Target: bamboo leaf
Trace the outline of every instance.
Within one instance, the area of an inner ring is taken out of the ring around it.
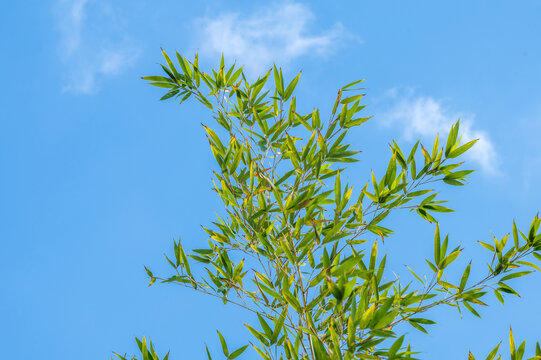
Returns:
[[[229,355],[228,359],[232,359],[230,360],[237,358],[239,356],[248,348],[249,344],[244,346],[240,348],[239,348],[233,352]]]
[[[469,278],[471,266],[471,261],[467,266],[462,276],[459,287],[459,292],[462,292],[464,289],[467,283],[468,278]]]
[[[450,152],[447,156],[447,158],[455,158],[461,155],[472,147],[478,140],[478,139],[474,140],[473,140],[465,144]]]
[[[222,334],[217,330],[216,330],[219,336],[220,341],[222,348],[222,350],[225,356],[228,357],[229,355],[229,351],[225,340]]]

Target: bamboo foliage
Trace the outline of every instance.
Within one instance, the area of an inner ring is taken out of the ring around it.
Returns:
[[[359,151],[346,142],[348,132],[371,118],[364,115],[362,79],[340,88],[329,116],[324,119],[318,109],[300,114],[296,106],[295,90],[301,74],[286,82],[280,68],[275,67],[251,84],[240,68],[225,66],[223,56],[219,68],[206,74],[199,68],[197,55],[192,62],[177,53],[175,62],[163,51],[166,64],[161,66],[165,75],[144,77],[150,84],[167,90],[162,100],[173,99],[181,103],[193,97],[208,109],[215,123],[202,125],[217,165],[213,182],[214,190],[224,202],[224,212],[209,227],[203,227],[209,238],[199,249],[186,250],[179,241],[174,241],[172,254],[166,257],[173,270],[171,276],[157,276],[147,269],[151,285],[156,282],[178,284],[242,307],[257,314],[258,323],[246,325],[249,342],[239,349],[230,350],[224,337],[218,332],[224,358],[234,359],[251,350],[250,358],[259,357],[266,360],[333,359],[414,359],[416,353],[404,334],[412,328],[425,333],[435,324],[428,311],[437,306],[450,306],[478,315],[485,298],[491,294],[504,304],[505,297],[518,294],[512,286],[513,280],[540,269],[535,261],[541,261],[541,220],[536,216],[526,234],[512,224],[512,233],[480,244],[490,252],[487,275],[480,279],[470,279],[471,262],[463,270],[452,266],[463,250],[441,234],[437,219],[438,214],[452,211],[432,188],[435,182],[460,187],[473,170],[463,169],[459,157],[473,146],[477,140],[461,143],[458,120],[451,128],[444,144],[437,137],[431,146],[419,142],[404,152],[394,140],[390,145],[389,159],[385,174],[370,173],[362,185],[344,183],[343,178],[348,163],[358,161]],[[428,269],[409,269],[419,282],[418,286],[394,280],[385,282],[387,256],[378,251],[379,243],[393,234],[389,219],[399,210],[406,210],[435,225],[434,257],[426,260]],[[143,338],[138,344],[144,359],[160,360],[152,345]],[[511,347],[511,359],[523,359],[524,343],[517,348]],[[497,346],[486,359],[497,358]],[[541,359],[541,352],[537,344],[535,359]]]

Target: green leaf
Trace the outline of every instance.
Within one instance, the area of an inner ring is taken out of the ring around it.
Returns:
[[[378,184],[373,171],[371,173],[371,178],[373,187],[375,192],[376,198],[380,199],[379,198],[380,196],[379,193],[380,193],[379,189]],[[378,201],[379,203],[379,200]]]
[[[344,98],[339,102],[344,105],[347,104],[354,102],[361,99],[364,95],[362,94],[358,94],[360,95],[355,95],[350,97]]]
[[[189,92],[183,96],[179,103],[180,104],[181,104],[189,98],[189,97],[193,94]]]
[[[302,70],[290,83],[287,87],[284,93],[284,101],[286,101],[289,99],[293,92],[295,88],[296,87],[302,72]]]
[[[436,266],[426,259],[425,260],[433,272],[437,273],[438,272],[438,268]]]
[[[495,252],[495,248],[491,245],[484,242],[478,241],[479,245],[480,244],[487,249],[492,252]]]
[[[423,284],[424,284],[424,281],[411,269],[408,265],[408,268],[412,274],[413,274],[415,278]]]
[[[260,349],[253,344],[252,345],[252,346],[261,357],[265,360],[271,360],[271,357],[264,351]]]
[[[273,332],[269,325],[267,323],[262,316],[258,313],[257,315],[261,326],[264,331],[267,338],[270,339],[272,336]]]
[[[271,342],[274,343],[278,340],[279,335],[282,330],[283,327],[287,316],[287,309],[284,309],[280,316],[275,324],[275,327],[272,335]]]
[[[345,125],[346,128],[354,127],[362,124],[372,118],[372,116],[368,116],[370,117],[364,117],[353,119],[347,122]]]
[[[410,318],[409,321],[410,321],[426,325],[431,325],[436,324],[436,322],[428,319],[420,318]]]
[[[176,54],[177,60],[181,68],[187,79],[193,78],[192,77],[192,72],[189,64],[186,60],[186,59],[181,56],[177,51]]]
[[[459,287],[459,292],[462,292],[464,289],[467,283],[468,278],[469,278],[471,266],[471,261],[466,268],[461,279]]]
[[[481,317],[477,311],[466,301],[464,301],[463,304],[470,312],[476,316],[476,317],[481,318]]]
[[[144,267],[146,271],[148,276],[152,278],[153,276],[153,274],[146,266]]]
[[[337,207],[341,202],[341,186],[340,175],[340,171],[338,169],[336,176],[335,181],[334,192],[335,196],[335,200]]]
[[[457,121],[451,128],[447,141],[445,151],[445,156],[448,157],[449,153],[454,146],[456,142],[459,128],[459,121]]]
[[[148,84],[158,87],[165,88],[176,88],[177,86],[177,85],[167,82],[152,82]]]
[[[377,241],[374,241],[371,252],[369,267],[371,270],[375,269],[376,260],[377,258],[377,254],[378,250]]]
[[[434,190],[419,190],[421,191],[416,191],[407,193],[407,196],[410,197],[416,197],[424,195]]]
[[[515,357],[516,350],[515,347],[514,339],[511,327],[510,329],[509,336],[509,341],[510,351],[512,359],[516,358]]]
[[[516,224],[514,220],[513,221],[513,238],[516,250],[517,249],[518,249],[520,245],[519,242],[518,232]]]
[[[234,84],[242,73],[243,72],[243,68],[242,67],[238,69],[231,75],[231,76],[228,80],[226,86],[228,86],[228,87]]]
[[[179,90],[174,90],[167,92],[165,95],[160,98],[160,101],[166,100],[172,97],[173,97],[179,93]]]
[[[449,208],[437,205],[429,204],[423,206],[424,209],[436,212],[445,213],[454,212],[454,210]]]
[[[390,357],[395,356],[397,352],[400,348],[402,345],[405,335],[403,335],[395,341],[389,349],[389,351],[388,352]]]
[[[447,156],[447,158],[455,158],[461,155],[472,147],[478,140],[478,139],[474,140],[473,140],[465,144],[450,152]]]
[[[437,223],[436,226],[434,240],[434,261],[437,266],[440,262],[440,250],[441,246],[440,241],[440,233],[439,226]]]
[[[239,348],[233,352],[229,355],[228,359],[232,359],[230,360],[237,358],[239,356],[248,348],[249,344],[248,344],[244,346],[240,348]]]
[[[362,82],[366,80],[364,79],[360,79],[362,80],[358,80],[350,83],[342,87],[342,91],[343,90],[349,89],[349,88]]]
[[[533,272],[534,271],[525,271],[521,272],[518,272],[507,275],[500,279],[500,281],[504,281],[520,277],[527,275]]]
[[[441,269],[444,269],[454,261],[460,254],[462,250],[458,250],[449,254],[443,261],[441,265]]]
[[[501,344],[501,343],[497,345],[489,354],[486,359],[487,360],[493,360],[496,356],[499,348]]]
[[[425,334],[429,334],[428,333],[425,328],[420,325],[419,324],[415,322],[409,321],[410,326],[411,325],[418,330],[424,332]]]
[[[223,354],[227,357],[229,356],[229,351],[225,340],[221,333],[217,330],[216,330],[219,336],[221,345],[222,347]]]
[[[275,86],[277,91],[281,98],[285,97],[284,96],[284,91],[283,86],[284,86],[283,82],[283,78],[281,75],[281,68],[279,72],[275,65],[273,68],[274,70],[274,74]]]
[[[164,82],[169,83],[176,84],[176,81],[173,79],[167,77],[159,76],[147,76],[145,77],[141,77],[141,79],[153,82]]]
[[[541,272],[541,268],[535,264],[531,263],[532,262],[521,261],[517,261],[517,264],[528,266],[533,268]]]
[[[175,67],[173,63],[165,51],[162,48],[162,53],[169,67],[169,68],[176,79],[179,79],[180,77],[180,76]]]
[[[523,341],[520,345],[516,352],[515,359],[518,360],[522,360],[525,349],[525,341]]]
[[[143,337],[142,343],[140,347],[143,356],[143,360],[152,360],[148,351],[147,342],[146,344],[146,339],[147,338]]]

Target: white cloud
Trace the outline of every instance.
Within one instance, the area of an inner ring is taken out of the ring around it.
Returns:
[[[61,3],[61,7],[65,7],[65,16],[63,16],[59,26],[64,35],[64,49],[67,55],[71,55],[80,46],[81,38],[81,26],[83,22],[84,14],[84,8],[88,0],[75,0],[71,1],[63,0]]]
[[[388,125],[398,125],[402,128],[404,136],[409,140],[413,140],[418,137],[433,137],[438,133],[444,142],[452,125],[460,118],[460,127],[459,136],[462,136],[462,143],[475,139],[479,139],[477,143],[464,156],[480,166],[482,170],[489,174],[494,175],[499,173],[499,163],[495,147],[486,131],[475,128],[474,123],[475,118],[473,114],[454,112],[444,107],[440,101],[428,96],[415,96],[410,90],[409,94],[401,94],[401,99],[397,101],[393,108],[383,116],[384,122]],[[397,92],[394,90],[390,92],[391,97],[397,98]]]
[[[130,40],[124,31],[118,27],[118,22],[114,10],[110,4],[102,2],[95,2],[91,0],[59,0],[56,9],[59,29],[61,34],[61,59],[65,65],[65,83],[62,90],[76,93],[89,94],[95,93],[98,89],[98,82],[100,78],[117,74],[133,63],[139,53],[131,44]]]
[[[202,18],[195,21],[200,33],[200,50],[202,54],[214,57],[224,54],[228,59],[237,61],[242,63],[250,73],[258,74],[265,71],[275,62],[285,64],[297,57],[311,53],[323,55],[329,52],[346,34],[341,24],[337,23],[330,29],[324,31],[317,35],[308,34],[308,24],[315,16],[306,5],[293,2],[288,2],[271,6],[264,10],[248,15],[237,13],[227,13],[211,18]]]

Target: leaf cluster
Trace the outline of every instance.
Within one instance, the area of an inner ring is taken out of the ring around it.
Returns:
[[[359,150],[347,143],[349,131],[371,118],[362,114],[364,96],[361,79],[341,87],[325,121],[317,108],[305,113],[297,109],[295,91],[301,74],[286,82],[280,68],[274,67],[251,84],[240,67],[226,67],[223,56],[217,70],[207,73],[200,70],[197,55],[192,62],[176,52],[176,65],[164,51],[164,75],[144,77],[150,84],[168,90],[161,100],[174,99],[181,103],[193,97],[210,110],[215,124],[201,124],[216,162],[212,188],[224,202],[224,212],[209,226],[203,227],[207,237],[200,247],[186,252],[180,240],[174,242],[172,255],[166,257],[174,272],[169,277],[157,277],[147,268],[151,286],[156,281],[181,285],[237,305],[257,314],[258,324],[245,324],[252,341],[235,351],[230,351],[223,336],[218,332],[224,356],[228,359],[238,358],[248,347],[265,360],[334,359],[413,359],[416,353],[403,335],[409,326],[425,333],[435,322],[429,318],[429,310],[440,305],[466,309],[479,317],[478,307],[486,305],[483,299],[490,290],[503,304],[505,295],[519,295],[509,284],[512,280],[540,269],[530,258],[541,260],[540,218],[535,217],[526,236],[513,223],[511,243],[509,234],[490,243],[480,242],[492,255],[485,278],[470,280],[471,261],[456,280],[447,271],[463,251],[459,246],[449,251],[449,236],[441,237],[437,218],[439,214],[453,211],[433,188],[435,184],[462,186],[472,170],[462,169],[463,162],[455,160],[473,146],[476,140],[463,143],[459,133],[459,122],[453,125],[444,144],[437,136],[431,147],[418,142],[406,153],[392,140],[385,174],[369,173],[365,183],[358,188],[343,181],[346,164],[358,161]],[[429,270],[422,276],[410,269],[421,284],[404,284],[385,275],[387,256],[379,253],[377,245],[393,234],[391,216],[399,210],[407,210],[435,225],[434,259],[426,259]],[[152,350],[146,356],[143,348],[143,359],[155,359]],[[519,348],[512,359],[521,359],[523,351]]]

